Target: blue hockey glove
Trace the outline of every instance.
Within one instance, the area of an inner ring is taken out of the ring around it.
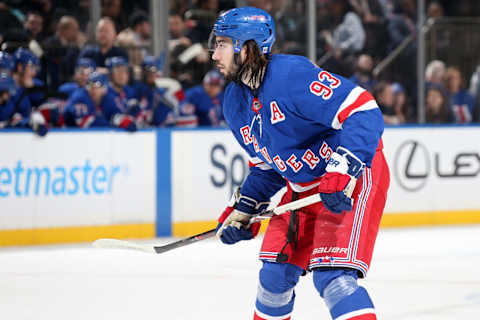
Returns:
[[[355,187],[356,180],[361,174],[365,166],[363,162],[348,150],[342,147],[338,147],[336,152],[333,153],[327,164],[326,173],[322,178],[318,190],[322,199],[323,205],[330,211],[338,214],[344,211],[351,211],[353,204],[353,200],[351,196]]]
[[[258,222],[251,225],[247,228],[246,226],[251,216],[240,212],[236,210],[232,207],[227,207],[222,214],[218,220],[218,224],[216,228],[217,235],[223,243],[228,244],[234,244],[242,240],[248,240],[253,239],[257,235],[260,228],[260,223]],[[224,225],[225,221],[229,216],[233,216],[230,219],[230,225]],[[243,214],[246,222],[242,222],[233,219],[242,218]]]
[[[216,227],[217,236],[224,244],[233,244],[242,240],[249,240],[254,238],[258,233],[261,226],[259,222],[252,224],[248,226],[250,218],[260,209],[260,210],[268,206],[268,203],[261,203],[259,207],[256,201],[250,198],[241,196],[238,191],[232,196],[232,199],[227,207],[223,212],[219,218],[217,228]],[[252,213],[243,212],[245,211],[251,212]]]

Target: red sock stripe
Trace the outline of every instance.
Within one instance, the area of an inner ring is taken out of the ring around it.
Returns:
[[[254,316],[253,320],[269,320],[268,318],[264,318],[259,316],[256,312],[254,312]],[[291,318],[289,315],[288,317],[280,319],[279,317],[278,320],[290,320]]]
[[[348,320],[375,320],[377,319],[376,315],[372,313],[367,313],[369,314],[366,314],[355,316],[351,318],[345,319]]]

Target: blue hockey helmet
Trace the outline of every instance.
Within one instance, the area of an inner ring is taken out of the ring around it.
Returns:
[[[17,68],[19,64],[22,64],[23,66],[32,65],[36,67],[39,67],[39,60],[37,56],[31,51],[27,49],[23,48],[19,48],[14,52],[13,57],[15,70]]]
[[[218,70],[214,69],[215,70],[211,70],[204,75],[203,81],[204,83],[213,85],[224,86],[225,82],[225,80],[222,75]]]
[[[88,58],[80,58],[77,60],[76,69],[80,68],[91,69],[92,69],[93,72],[96,68],[96,64],[92,59]]]
[[[124,57],[120,56],[116,56],[106,59],[105,64],[109,71],[110,72],[112,72],[113,68],[124,66],[128,67],[128,62]]]
[[[249,40],[254,40],[260,49],[261,53],[266,54],[270,53],[275,39],[275,28],[274,21],[270,14],[262,9],[251,7],[242,7],[229,10],[221,14],[215,23],[210,37],[209,44],[209,48],[215,48],[214,44],[215,36],[222,36],[232,38],[234,49],[234,53],[239,53],[244,43]]]
[[[142,63],[142,69],[153,72],[161,71],[163,67],[164,59],[165,55],[164,53],[159,57],[157,58],[153,56],[148,55],[144,57],[144,59]]]
[[[93,72],[88,76],[87,85],[88,86],[102,87],[106,87],[108,85],[109,81],[108,77],[105,73],[101,73],[101,72],[96,71],[94,72]]]
[[[12,57],[7,52],[1,51],[0,52],[0,75],[9,74],[14,68],[14,62]]]

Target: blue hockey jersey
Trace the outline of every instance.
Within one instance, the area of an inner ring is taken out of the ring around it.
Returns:
[[[120,113],[111,97],[107,93],[103,98],[100,105],[95,105],[94,101],[93,101],[85,88],[77,88],[69,99],[65,107],[64,114],[65,122],[67,126],[77,126],[82,128],[95,127],[110,127],[111,119],[115,114]]]
[[[167,126],[173,124],[174,112],[174,106],[168,106],[169,101],[164,97],[166,90],[164,89],[155,87],[142,82],[139,82],[134,85],[135,95],[138,102],[138,114],[131,114],[138,118],[138,116],[146,113],[148,116],[145,125],[148,126]]]
[[[28,97],[25,93],[23,88],[15,85],[15,89],[11,92],[9,100],[0,106],[0,128],[9,127],[27,127],[29,120],[31,112],[31,105],[30,101]]]
[[[111,96],[107,99],[112,99],[114,102],[116,107],[123,113],[127,113],[130,108],[138,103],[135,97],[135,92],[133,88],[127,85],[123,87],[121,92],[116,91],[113,87],[109,86],[108,89],[107,96]]]
[[[250,172],[242,186],[241,193],[260,202],[266,201],[288,181],[297,192],[316,183],[325,172],[326,164],[331,154],[340,146],[348,149],[369,166],[376,151],[384,126],[382,114],[370,93],[345,78],[328,72],[315,66],[307,58],[291,55],[273,55],[255,99],[254,94],[246,85],[232,82],[226,88],[224,103],[224,116],[236,139],[251,157]]]
[[[452,111],[456,123],[469,123],[473,121],[474,109],[474,98],[465,90],[461,90],[455,94],[450,95],[450,107]]]
[[[73,94],[74,91],[80,87],[77,82],[67,82],[59,86],[58,91],[58,92],[63,94],[69,97]]]
[[[193,110],[190,111],[195,114],[198,118],[198,126],[219,126],[223,120],[222,102],[223,104],[224,93],[221,91],[219,95],[212,99],[207,93],[202,85],[197,85],[185,91],[185,99],[184,104],[190,104],[194,106]]]

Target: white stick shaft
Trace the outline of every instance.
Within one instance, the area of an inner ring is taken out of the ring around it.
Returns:
[[[93,242],[93,246],[99,248],[131,249],[131,250],[142,251],[150,253],[162,253],[163,252],[156,251],[155,248],[159,249],[172,245],[157,245],[139,244],[124,240],[112,239],[99,239]],[[251,217],[249,224],[270,218],[274,215],[281,214],[291,210],[295,210],[321,201],[320,194],[315,194],[277,207],[272,210],[270,210],[264,215]],[[188,243],[182,244],[182,246],[188,244],[211,237],[215,234],[215,229],[208,231],[209,235],[204,235],[208,232],[203,233],[204,237]],[[189,238],[185,240],[191,240]]]
[[[94,241],[92,245],[95,247],[99,248],[122,249],[129,249],[138,251],[142,251],[150,253],[155,253],[155,251],[152,245],[143,245],[124,240],[112,239],[99,239]]]
[[[291,202],[285,204],[277,207],[273,209],[273,213],[278,215],[291,210],[295,210],[318,202],[321,202],[321,198],[319,193],[317,193],[307,197]]]

